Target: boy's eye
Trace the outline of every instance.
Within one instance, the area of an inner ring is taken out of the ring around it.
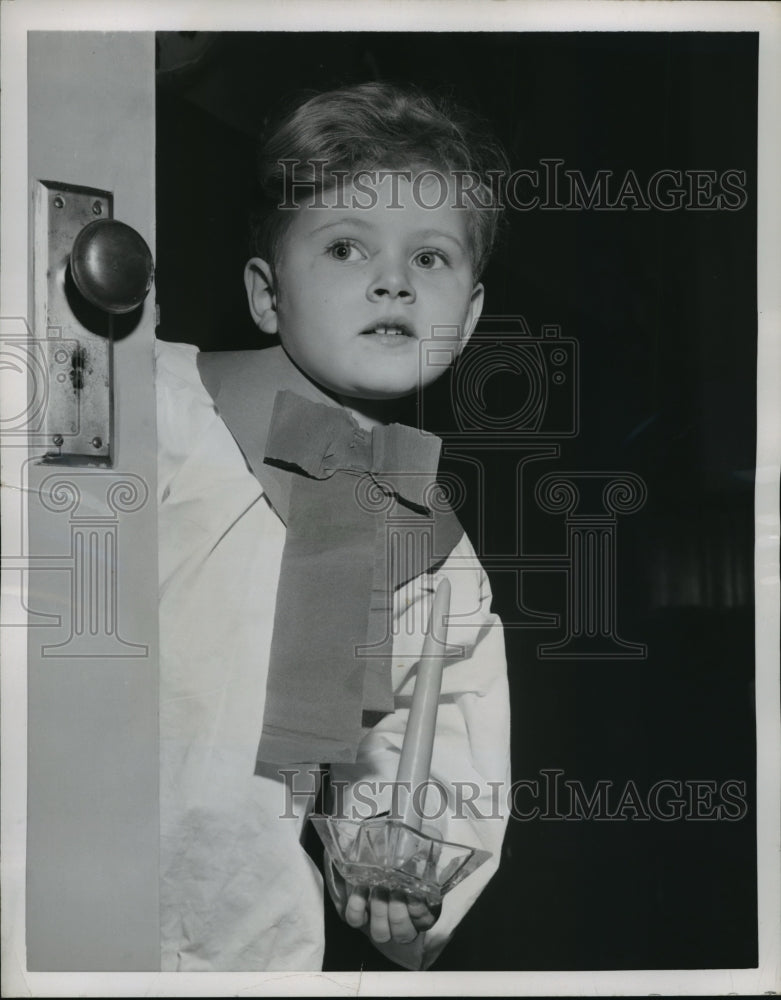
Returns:
[[[367,258],[365,254],[355,242],[345,239],[340,239],[330,244],[326,249],[326,253],[334,259],[341,262],[349,262]]]
[[[424,269],[435,269],[443,267],[447,264],[447,258],[441,251],[429,250],[424,250],[417,253],[414,258],[414,262],[420,267]]]

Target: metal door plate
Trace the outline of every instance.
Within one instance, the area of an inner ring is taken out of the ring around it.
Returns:
[[[112,324],[110,316],[87,303],[79,294],[70,275],[69,259],[74,240],[83,226],[97,218],[113,218],[113,195],[108,191],[38,180],[34,195],[34,258],[35,336],[42,350],[48,375],[48,393],[45,412],[46,452],[42,461],[56,464],[110,466],[112,462],[113,428],[112,358]]]

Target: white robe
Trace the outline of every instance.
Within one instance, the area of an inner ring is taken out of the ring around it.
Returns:
[[[303,766],[291,789],[271,767],[255,773],[275,606],[285,530],[202,384],[196,367],[196,347],[157,342],[159,484],[161,691],[161,881],[162,967],[164,971],[320,970],[324,945],[322,878],[300,843],[314,799],[314,781]],[[463,657],[446,661],[431,774],[448,788],[448,803],[425,800],[432,828],[444,839],[490,850],[493,858],[445,896],[441,917],[431,930],[411,944],[381,946],[386,955],[409,969],[430,965],[498,865],[506,823],[509,785],[509,711],[503,633],[499,619],[490,611],[490,585],[468,540],[464,537],[437,573],[425,573],[395,594],[393,678],[398,707],[363,738],[357,764],[333,766],[331,779],[350,780],[344,808],[355,805],[365,814],[370,783],[394,779],[414,677],[409,675],[423,643],[423,603],[444,573],[453,587],[448,641],[463,646]],[[369,796],[379,810],[390,806],[387,793]]]

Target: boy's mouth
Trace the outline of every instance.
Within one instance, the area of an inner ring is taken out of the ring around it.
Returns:
[[[383,337],[414,337],[414,332],[406,323],[400,322],[382,322],[361,331],[361,335],[371,335]]]

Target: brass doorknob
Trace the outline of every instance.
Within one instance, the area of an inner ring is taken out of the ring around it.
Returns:
[[[99,309],[112,314],[129,313],[141,304],[151,288],[154,274],[154,263],[150,249],[142,237],[129,225],[113,219],[99,219],[84,225],[74,241],[70,257],[71,272],[76,286],[84,298]]]

